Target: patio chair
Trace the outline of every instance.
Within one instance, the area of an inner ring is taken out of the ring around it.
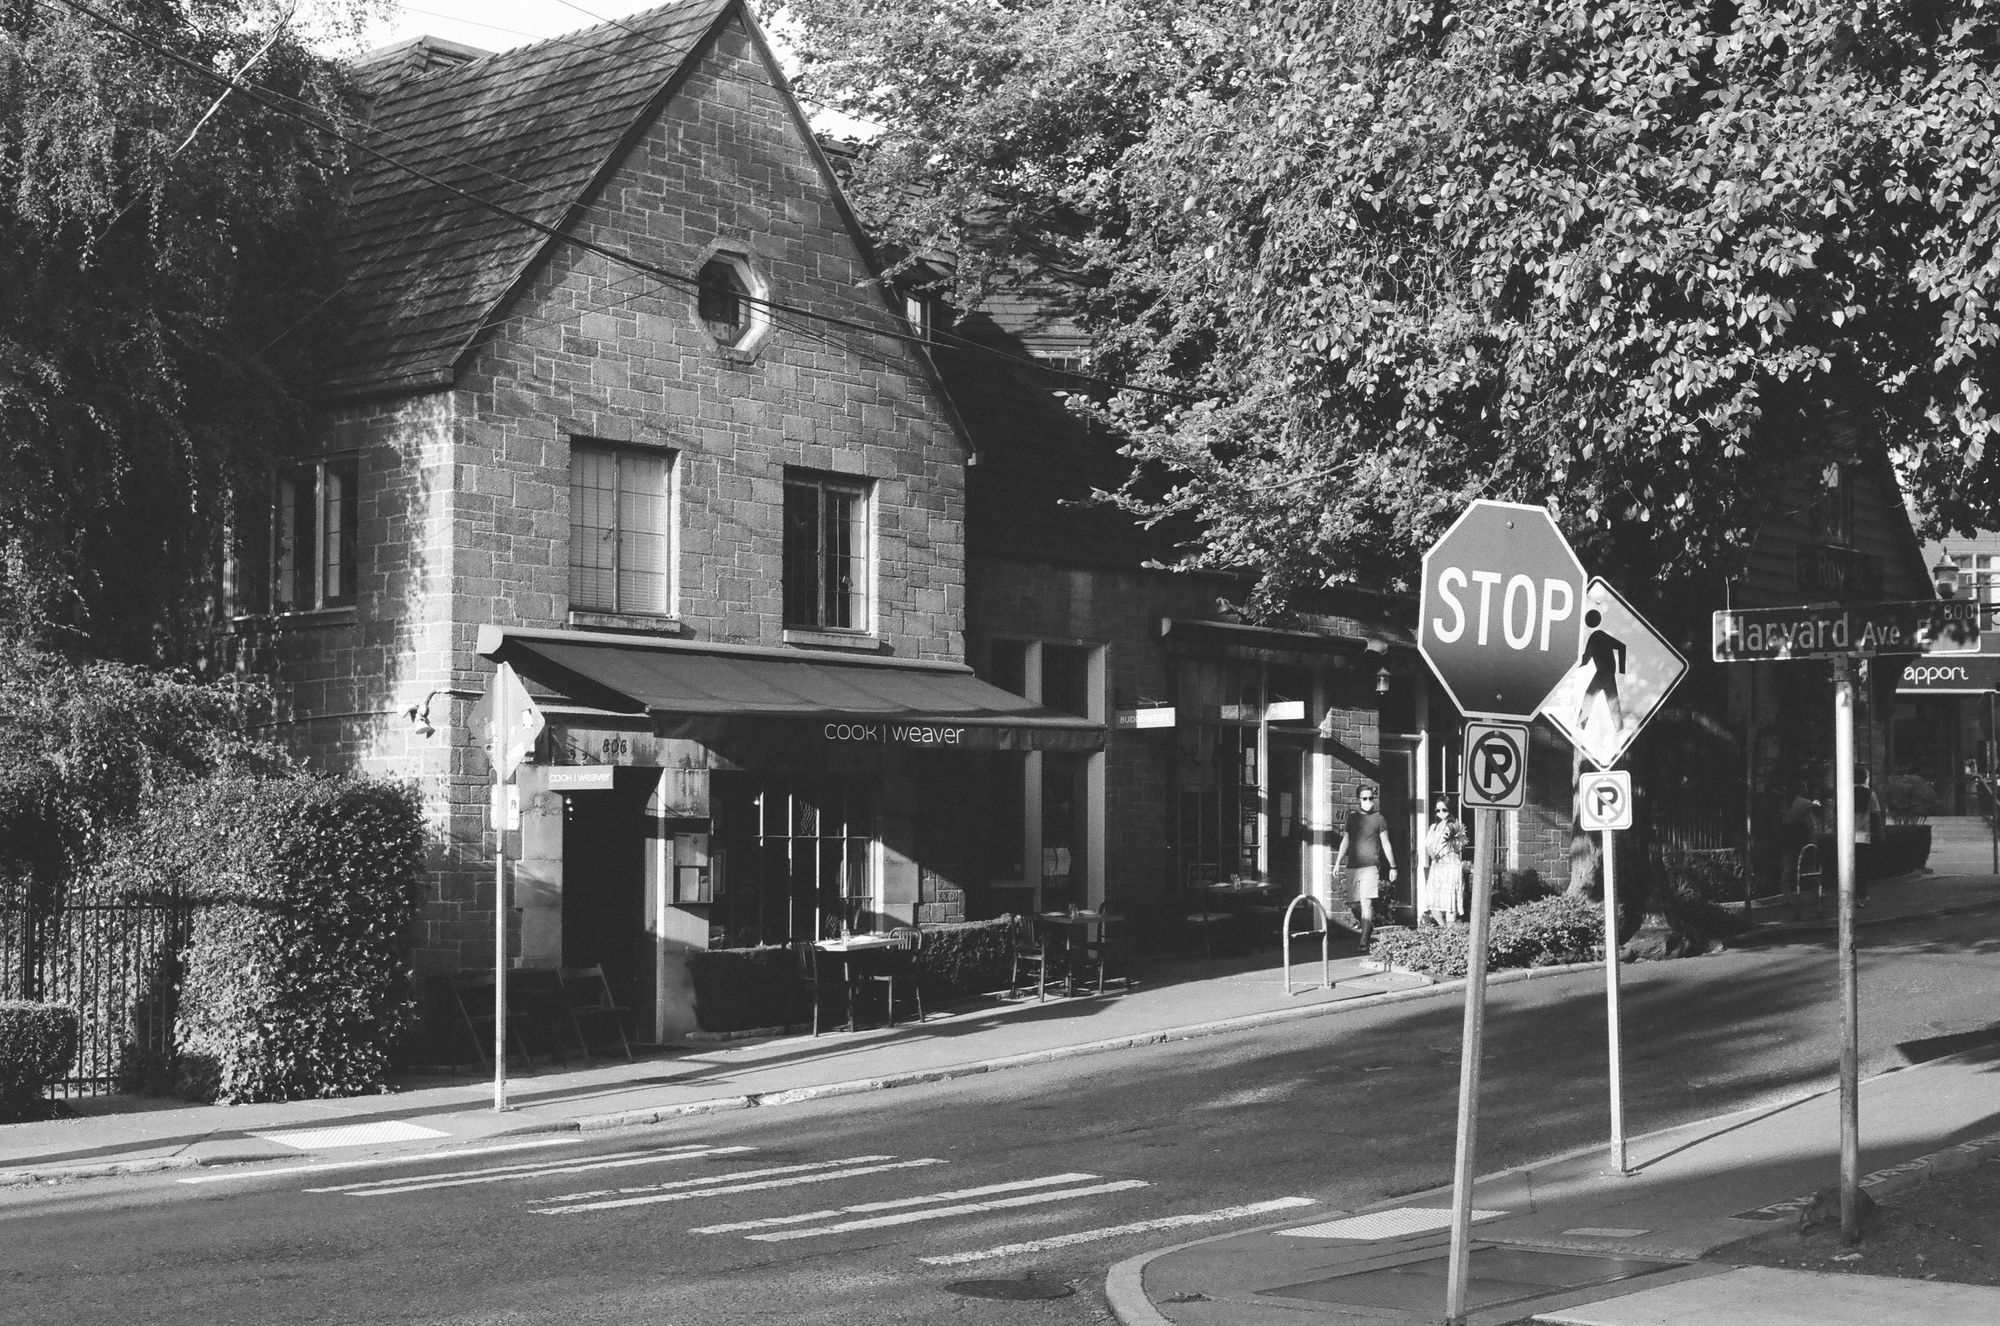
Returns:
[[[901,946],[874,955],[870,967],[858,977],[858,981],[885,986],[885,1020],[890,1025],[894,1025],[897,982],[901,981],[915,997],[919,1023],[925,1016],[918,973],[917,957],[923,939],[920,930],[909,927],[899,927],[890,931],[890,937],[899,941]]]
[[[1047,980],[1051,965],[1057,958],[1051,938],[1032,915],[1016,916],[1012,936],[1012,963],[1009,991],[1010,997],[1018,996],[1024,971],[1033,974],[1038,1000],[1046,1000]]]
[[[610,1038],[615,1036],[621,1051],[629,1063],[634,1057],[626,1030],[626,1020],[632,1010],[617,1004],[601,964],[582,967],[561,969],[559,974],[565,998],[566,1009],[579,1044],[587,1057],[594,1057],[590,1031],[601,1029],[608,1033],[599,1037],[608,1051]]]

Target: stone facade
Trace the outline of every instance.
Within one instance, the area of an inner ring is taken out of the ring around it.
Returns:
[[[584,242],[690,274],[718,251],[742,255],[783,312],[753,350],[720,346],[697,315],[693,286],[635,272],[584,246],[553,244],[498,311],[449,388],[398,400],[332,406],[300,455],[355,454],[361,459],[360,578],[355,606],[246,623],[245,660],[272,669],[288,703],[285,729],[297,750],[322,764],[422,782],[440,846],[423,912],[419,969],[432,972],[491,963],[493,910],[488,764],[466,719],[492,672],[473,652],[479,626],[556,627],[569,623],[570,443],[582,438],[671,456],[678,537],[673,615],[611,624],[705,641],[783,645],[782,485],[789,466],[865,480],[872,490],[872,630],[851,643],[900,658],[957,659],[964,649],[964,449],[921,353],[907,345],[795,107],[739,18],[692,61],[677,89],[602,181],[572,229]]]

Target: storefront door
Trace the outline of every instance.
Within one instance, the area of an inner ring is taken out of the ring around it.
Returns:
[[[1388,823],[1394,858],[1399,867],[1394,888],[1385,888],[1384,899],[1396,907],[1413,908],[1415,883],[1420,865],[1416,849],[1420,831],[1420,808],[1416,803],[1417,750],[1415,741],[1407,738],[1385,736],[1382,740],[1381,759],[1381,811]]]
[[[646,804],[658,771],[649,769],[620,770],[613,789],[575,793],[564,797],[562,897],[562,964],[567,967],[601,965],[619,1003],[632,1008],[651,1006],[654,991],[653,944],[645,919]]]

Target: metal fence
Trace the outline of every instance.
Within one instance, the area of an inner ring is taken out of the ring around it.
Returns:
[[[156,1084],[170,1070],[173,1022],[179,982],[178,955],[187,938],[188,907],[177,898],[145,900],[39,896],[25,881],[0,879],[0,999],[24,999],[70,1006],[78,1010],[79,1047],[69,1075],[53,1086],[57,1096],[101,1095]]]

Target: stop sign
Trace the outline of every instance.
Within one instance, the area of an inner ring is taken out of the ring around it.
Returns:
[[[1577,661],[1583,629],[1579,607],[1586,578],[1582,567],[1545,508],[1479,499],[1466,510],[1424,556],[1418,648],[1460,710],[1469,716],[1521,721],[1532,718],[1547,695]]]

